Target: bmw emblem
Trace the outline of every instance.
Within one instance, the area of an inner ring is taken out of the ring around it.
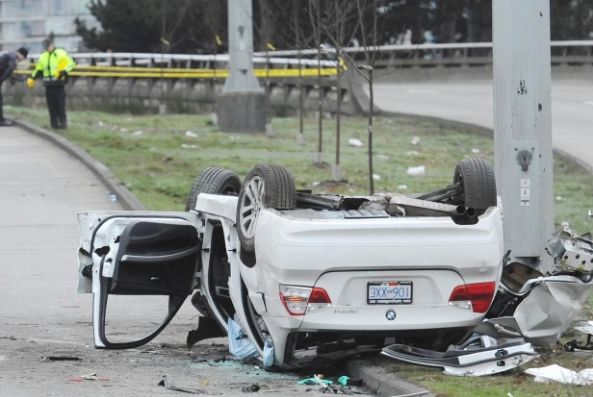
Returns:
[[[386,316],[387,320],[392,321],[396,318],[396,314],[394,310],[389,310],[386,312]]]

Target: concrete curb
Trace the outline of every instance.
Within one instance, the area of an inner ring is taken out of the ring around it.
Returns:
[[[407,397],[434,397],[434,394],[428,390],[414,383],[402,378],[395,373],[389,372],[384,369],[388,359],[381,356],[371,358],[347,361],[347,370],[352,378],[360,378],[366,387],[381,397],[398,397],[396,396]]]
[[[96,160],[81,148],[60,135],[20,120],[13,119],[14,124],[19,127],[50,142],[71,155],[84,164],[90,171],[94,173],[109,190],[116,195],[123,208],[127,210],[146,210],[146,208],[104,164]]]

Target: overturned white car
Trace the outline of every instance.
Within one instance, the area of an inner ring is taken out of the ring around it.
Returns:
[[[501,211],[497,203],[494,173],[484,160],[467,158],[457,165],[452,185],[437,191],[412,197],[397,195],[356,196],[326,195],[296,190],[292,175],[281,166],[257,165],[242,183],[234,172],[212,167],[205,170],[197,177],[188,200],[187,212],[92,212],[79,214],[82,246],[79,251],[79,292],[93,293],[94,346],[101,348],[130,348],[146,343],[164,328],[190,294],[195,291],[192,302],[202,315],[193,340],[227,332],[230,320],[238,323],[261,356],[265,347],[273,349],[273,365],[280,367],[298,365],[304,360],[365,345],[381,347],[389,340],[429,347],[445,346],[461,340],[481,321],[490,307],[500,280],[503,257]],[[109,294],[169,295],[169,315],[155,332],[143,339],[126,343],[113,343],[107,339],[105,331],[107,301]]]

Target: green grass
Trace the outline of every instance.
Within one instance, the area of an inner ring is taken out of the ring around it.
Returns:
[[[324,120],[323,160],[328,163],[326,167],[314,166],[311,154],[317,150],[317,133],[316,118],[305,119],[305,146],[295,145],[295,138],[298,131],[298,120],[294,118],[275,118],[272,122],[276,134],[270,138],[260,134],[220,133],[210,122],[209,116],[197,115],[138,116],[86,111],[70,111],[70,128],[62,134],[88,151],[92,156],[105,163],[148,208],[158,210],[170,210],[183,209],[191,183],[201,168],[214,165],[236,170],[243,178],[256,163],[274,163],[286,166],[295,175],[298,188],[347,193],[366,193],[368,189],[366,146],[361,148],[349,147],[348,138],[357,138],[366,143],[366,120],[358,117],[344,117],[341,122],[343,127],[341,162],[344,175],[349,183],[339,184],[322,183],[331,179],[331,166],[335,158],[335,120]],[[469,128],[409,117],[378,117],[375,121],[374,135],[375,145],[375,173],[382,178],[374,183],[376,191],[422,192],[441,187],[450,182],[456,162],[465,157],[476,156],[471,149],[479,149],[477,155],[493,161],[492,139]],[[586,217],[587,210],[593,207],[593,178],[576,165],[556,156],[555,171],[556,224],[566,219],[579,232],[592,231],[593,222]],[[12,115],[48,128],[47,110],[12,107],[7,110]],[[414,177],[405,174],[408,166],[426,166],[426,176]],[[196,138],[187,138],[184,133],[188,130],[200,135]],[[420,143],[414,146],[411,141],[414,136],[420,137]],[[143,131],[139,136],[133,135],[134,131]]]
[[[366,119],[343,117],[342,168],[348,183],[339,184],[325,183],[331,176],[331,166],[320,167],[312,164],[312,154],[317,148],[316,119],[306,118],[304,146],[295,145],[295,138],[298,131],[298,120],[294,118],[277,118],[272,120],[275,134],[271,139],[259,134],[220,133],[211,125],[209,116],[195,115],[137,116],[85,111],[70,111],[70,130],[58,132],[79,145],[108,166],[148,208],[158,210],[183,210],[192,181],[201,168],[214,165],[236,170],[243,178],[256,163],[274,163],[286,166],[295,174],[298,188],[347,193],[366,193],[368,189],[366,148],[354,148],[347,145],[348,138],[357,138],[366,143]],[[376,191],[419,192],[441,187],[450,182],[456,162],[465,157],[476,156],[471,149],[479,149],[477,155],[493,161],[493,140],[471,128],[408,117],[378,118],[375,122],[375,171],[381,178],[376,184]],[[441,396],[464,397],[525,396],[576,396],[593,395],[588,388],[536,384],[520,370],[498,376],[462,379],[444,375],[438,370],[388,362],[388,369],[425,386]],[[586,217],[587,210],[593,207],[593,178],[577,165],[555,156],[556,223],[566,220],[579,232],[592,231],[593,222]],[[12,107],[6,110],[11,115],[48,128],[47,110]],[[323,160],[331,164],[335,157],[335,120],[324,120]],[[591,361],[575,360],[571,355],[561,354],[544,363],[540,358],[534,365],[548,365],[553,362],[562,363],[574,369],[592,365]],[[425,165],[427,174],[421,177],[412,177],[405,174],[408,166]],[[187,138],[184,133],[190,129],[198,138]],[[418,146],[410,143],[414,136],[421,138]],[[135,135],[134,131],[142,131],[142,135]]]

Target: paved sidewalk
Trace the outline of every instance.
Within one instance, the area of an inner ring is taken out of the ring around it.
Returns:
[[[493,91],[491,81],[484,80],[467,83],[457,82],[437,83],[433,82],[419,83],[377,83],[375,91],[376,105],[384,111],[407,114],[428,116],[472,124],[493,129]],[[554,147],[577,158],[593,170],[593,81],[583,81],[554,80],[552,86],[552,126]]]

